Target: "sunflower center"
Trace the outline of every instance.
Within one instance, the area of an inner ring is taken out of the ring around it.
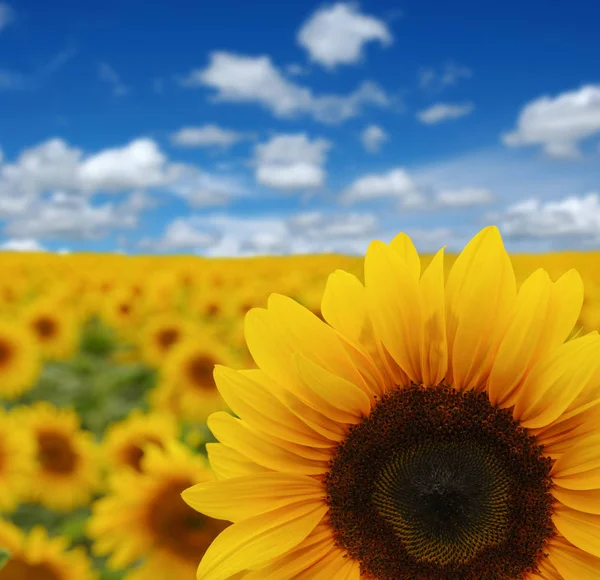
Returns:
[[[13,353],[13,349],[10,343],[0,338],[0,367],[6,364],[11,360]]]
[[[537,570],[547,542],[553,535],[550,459],[544,457],[536,440],[512,418],[510,410],[494,408],[484,392],[460,392],[443,385],[432,387],[413,385],[390,392],[380,400],[368,417],[352,428],[332,459],[326,481],[331,526],[337,543],[360,563],[363,573],[379,580],[406,579],[433,580],[522,579]]]
[[[201,390],[214,390],[215,386],[214,381],[213,374],[215,362],[212,358],[206,355],[197,355],[189,360],[187,366],[187,374],[192,383]]]
[[[65,475],[73,472],[77,463],[77,457],[68,438],[59,433],[47,431],[42,431],[37,434],[38,450],[37,457],[43,468],[48,471],[58,474]]]
[[[10,559],[0,573],[0,577],[4,580],[60,580],[60,576],[48,565],[44,563],[36,564],[29,563],[19,559]]]
[[[142,471],[141,463],[145,453],[144,448],[144,444],[153,444],[158,446],[162,449],[164,448],[160,440],[154,437],[148,436],[150,437],[145,437],[143,442],[139,444],[133,443],[125,447],[123,454],[124,460],[126,464],[132,467],[137,471],[141,473]]]
[[[149,526],[161,546],[167,548],[180,557],[191,562],[198,563],[206,550],[216,536],[229,525],[228,522],[212,519],[197,512],[185,503],[181,497],[181,492],[193,485],[196,482],[187,481],[173,481],[162,489],[152,504],[148,517]]]
[[[39,317],[33,322],[33,326],[35,331],[39,338],[43,339],[47,339],[51,338],[56,334],[57,326],[55,321],[48,317]]]
[[[173,328],[162,329],[158,334],[158,342],[162,350],[167,350],[175,343],[179,340],[180,334],[178,330]]]

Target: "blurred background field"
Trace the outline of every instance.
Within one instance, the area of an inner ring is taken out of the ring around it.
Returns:
[[[0,580],[168,579],[192,580],[203,550],[226,524],[199,515],[185,505],[178,495],[183,489],[213,476],[205,459],[207,443],[214,441],[205,423],[209,413],[226,408],[215,387],[212,375],[215,363],[238,369],[254,366],[243,337],[243,317],[250,308],[265,306],[270,293],[277,292],[292,297],[321,318],[320,299],[329,273],[340,267],[362,279],[362,258],[328,255],[234,259],[210,259],[191,257],[130,257],[115,255],[4,254],[0,255],[3,276],[0,282],[0,545],[13,556],[0,572]],[[600,253],[569,252],[552,254],[512,256],[518,282],[541,266],[555,279],[574,266],[581,273],[585,286],[585,299],[577,330],[586,332],[600,328]],[[227,458],[220,457],[219,470],[228,470]],[[445,264],[448,270],[456,256],[448,254]],[[423,256],[423,268],[432,256]]]

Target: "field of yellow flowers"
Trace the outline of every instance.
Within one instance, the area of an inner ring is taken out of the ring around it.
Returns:
[[[362,278],[363,259],[332,255],[217,260],[192,257],[132,257],[113,255],[4,254],[0,255],[0,545],[1,580],[194,580],[202,553],[228,522],[206,518],[186,505],[179,495],[185,488],[214,477],[205,456],[213,440],[205,421],[211,412],[227,409],[213,382],[215,364],[240,369],[254,367],[244,341],[243,318],[249,308],[265,306],[271,292],[292,297],[320,317],[321,297],[328,275],[339,268]],[[512,256],[518,282],[542,266],[554,280],[573,267],[579,271],[585,283],[585,300],[577,328],[581,333],[600,328],[600,254],[572,252],[555,254]],[[211,468],[229,477],[239,458],[214,455]],[[446,256],[446,274],[456,256]],[[432,256],[424,256],[424,267]]]

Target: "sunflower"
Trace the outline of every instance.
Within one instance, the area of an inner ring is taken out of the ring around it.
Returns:
[[[143,472],[123,471],[114,475],[110,494],[93,505],[88,531],[94,542],[93,551],[99,555],[109,555],[108,566],[114,569],[127,567],[140,558],[144,558],[142,565],[125,575],[126,580],[164,580],[193,578],[198,560],[216,535],[229,524],[200,515],[185,504],[180,495],[184,489],[195,483],[214,479],[204,457],[193,455],[185,446],[171,441],[164,450],[154,446],[148,446],[143,461]]]
[[[18,528],[9,522],[0,520],[0,546],[7,548],[11,554],[10,560],[0,571],[0,580],[95,580],[98,576],[92,569],[90,561],[83,548],[68,549],[68,539],[61,537],[49,537],[46,530],[39,526],[35,527],[26,535]]]
[[[144,454],[144,447],[148,444],[153,444],[163,448],[168,442],[177,438],[179,429],[176,421],[173,416],[163,413],[152,413],[144,414],[136,408],[126,419],[110,426],[104,436],[103,448],[107,463],[113,470],[129,467],[141,472],[141,465]]]
[[[63,360],[68,358],[74,353],[78,343],[78,320],[68,308],[61,308],[55,301],[41,300],[29,305],[22,314],[24,323],[31,331],[37,343],[41,353],[45,358]]]
[[[23,428],[11,413],[7,413],[0,407],[0,512],[10,512],[18,505],[24,487],[30,481],[34,466],[34,441],[28,430]]]
[[[218,481],[196,485],[182,494],[186,501],[203,514],[235,522],[214,541],[197,568],[199,580],[222,580],[245,571],[244,580],[284,578],[304,579],[437,580],[600,578],[600,338],[596,332],[564,342],[577,320],[583,297],[582,281],[573,269],[553,282],[544,270],[534,271],[517,290],[513,268],[496,227],[487,227],[475,236],[455,261],[444,284],[443,248],[422,273],[418,254],[408,236],[400,234],[388,245],[375,240],[365,257],[365,284],[338,270],[329,278],[321,306],[327,325],[291,299],[271,294],[267,309],[251,310],[246,319],[246,337],[258,369],[240,372],[217,366],[215,377],[221,394],[239,419],[222,412],[211,415],[208,425],[219,442],[206,446]],[[376,347],[369,352],[363,340],[367,335]]]
[[[18,322],[6,320],[0,320],[0,398],[11,399],[18,397],[33,387],[41,368],[39,352],[34,340],[29,331]]]
[[[141,346],[142,357],[149,364],[156,367],[160,366],[170,351],[180,342],[189,338],[193,338],[198,331],[190,321],[176,314],[160,314],[150,318],[142,331]]]
[[[226,408],[222,398],[217,389],[214,381],[213,372],[215,364],[230,364],[235,358],[225,346],[219,343],[215,336],[208,334],[200,338],[185,341],[177,345],[169,354],[160,370],[160,376],[159,383],[150,396],[152,405],[157,408],[168,410],[185,419],[203,421],[213,411]]]
[[[79,417],[75,411],[56,407],[47,402],[38,402],[30,406],[17,408],[13,412],[33,434],[35,441],[35,451],[37,459],[37,466],[28,488],[28,498],[49,508],[61,511],[68,511],[76,507],[87,504],[99,484],[99,470],[97,449],[91,433],[81,430]]]

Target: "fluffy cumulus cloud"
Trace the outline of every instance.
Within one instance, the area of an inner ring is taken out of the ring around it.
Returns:
[[[365,105],[387,106],[391,103],[387,95],[379,86],[372,82],[364,82],[353,92],[347,95],[316,95],[309,89],[286,78],[272,62],[268,56],[248,56],[225,52],[212,52],[208,66],[203,69],[193,70],[181,83],[187,87],[206,86],[216,90],[215,101],[256,103],[265,107],[278,117],[291,118],[301,115],[310,115],[320,122],[335,124],[359,115]]]
[[[478,188],[468,187],[454,190],[443,190],[436,193],[435,198],[436,205],[440,207],[452,207],[461,208],[482,205],[486,205],[492,202],[494,198],[491,190],[484,188]]]
[[[555,201],[543,202],[538,199],[532,198],[510,205],[505,211],[489,214],[489,218],[496,222],[505,236],[519,239],[528,238],[551,238],[560,237],[583,238],[600,243],[600,194],[593,192],[583,196],[571,196]]]
[[[579,143],[590,137],[600,135],[600,85],[586,85],[576,90],[561,93],[555,97],[543,96],[527,104],[520,113],[517,122],[517,127],[512,131],[503,135],[502,139],[505,145],[512,147],[539,145],[547,155],[557,158],[575,158],[580,156]]]
[[[47,250],[36,240],[31,238],[23,238],[21,239],[10,239],[1,244],[0,245],[0,249],[4,251],[35,252],[42,252]]]
[[[370,125],[365,128],[361,134],[361,141],[365,149],[369,152],[375,152],[379,151],[383,143],[390,139],[385,131],[380,127],[376,125]]]
[[[474,109],[473,103],[454,104],[438,103],[428,108],[417,113],[417,117],[423,124],[432,125],[445,121],[457,119],[468,115],[472,113]]]
[[[424,200],[423,194],[409,174],[403,168],[395,168],[385,173],[364,175],[353,182],[341,193],[340,202],[345,205],[381,199],[390,199],[397,200],[401,207],[411,207],[420,206]]]
[[[257,145],[255,149],[256,179],[258,183],[267,187],[283,190],[311,189],[323,186],[325,181],[325,171],[323,167],[328,152],[331,147],[330,141],[320,138],[310,140],[304,132],[299,134],[286,134],[273,136],[268,142]]]
[[[213,124],[209,124],[199,127],[184,127],[171,135],[171,141],[173,145],[184,147],[218,147],[223,149],[227,149],[236,143],[252,136],[229,129],[226,129]]]
[[[348,3],[337,3],[331,6],[324,7],[316,11],[304,24],[298,32],[298,43],[307,50],[311,60],[331,69],[340,64],[351,64],[361,60],[364,46],[370,42],[377,41],[386,47],[392,43],[392,36],[386,24],[381,20],[361,13],[357,5]]]
[[[118,204],[114,203],[95,204],[83,197],[76,197],[60,192],[54,194],[47,199],[39,199],[32,202],[28,207],[26,212],[16,217],[7,223],[4,229],[4,234],[18,240],[29,239],[53,239],[90,240],[102,238],[114,229],[127,228],[133,228],[138,224],[139,204],[139,199],[126,200]]]
[[[378,222],[376,215],[365,213],[340,213],[330,214],[318,211],[290,215],[237,216],[225,214],[199,215],[176,219],[167,226],[162,237],[154,242],[145,240],[142,245],[164,251],[185,251],[211,256],[245,256],[267,254],[298,254],[324,252],[363,253],[377,230]]]

